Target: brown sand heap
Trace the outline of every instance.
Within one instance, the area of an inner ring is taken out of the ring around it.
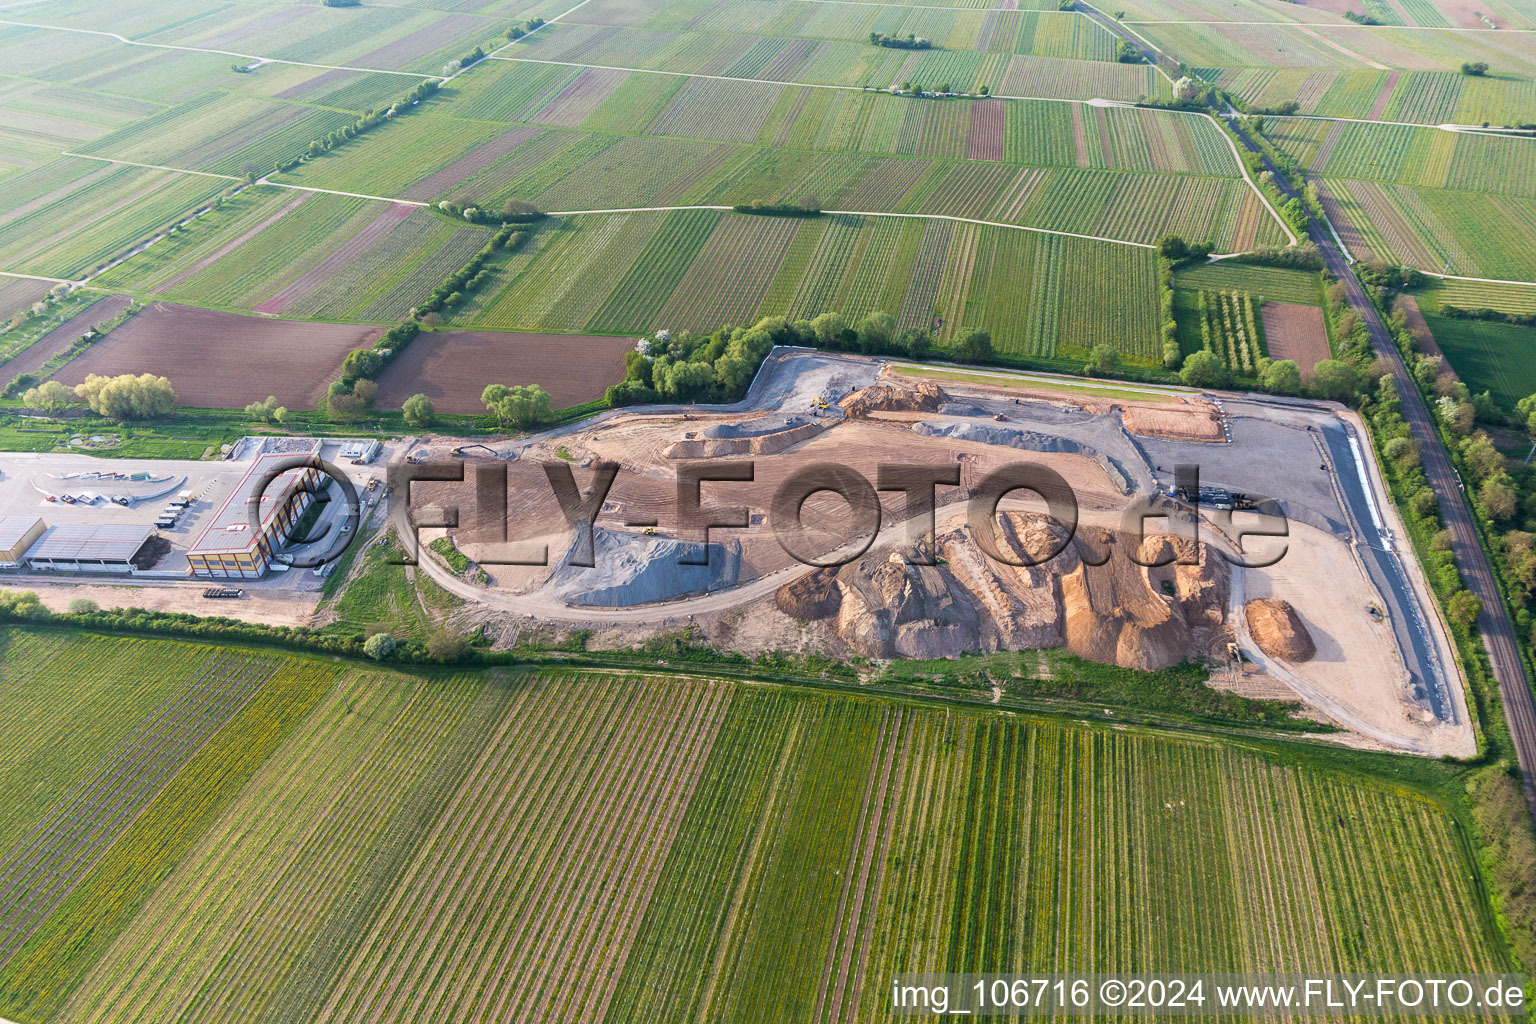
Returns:
[[[1219,412],[1211,403],[1202,401],[1145,403],[1131,402],[1118,403],[1125,429],[1134,434],[1174,440],[1196,442],[1220,442],[1226,440]]]
[[[964,524],[941,531],[935,539],[939,565],[909,565],[898,550],[873,551],[838,570],[818,570],[779,589],[775,599],[780,610],[800,620],[831,619],[837,635],[851,650],[868,657],[950,657],[969,652],[1063,647],[1091,660],[1133,668],[1156,669],[1180,663],[1211,647],[1224,623],[1228,578],[1226,563],[1215,550],[1181,538],[1152,537],[1143,544],[1141,561],[1157,561],[1182,555],[1194,563],[1145,567],[1132,560],[1128,537],[1096,529],[1062,544],[1065,529],[1042,514],[1008,513],[1001,517],[998,541],[1006,555],[1033,560],[1061,551],[1041,564],[1015,565],[987,557]],[[1097,561],[1108,546],[1111,558],[1101,567],[1085,564],[1084,556]]]
[[[1076,567],[1076,553],[1070,544],[1058,555],[1045,564],[1016,566],[991,559],[973,540],[968,524],[941,533],[936,539],[947,569],[975,601],[981,613],[980,647],[987,650],[1056,648],[1064,644],[1060,575]],[[1065,529],[1044,515],[1006,512],[1002,517],[999,540],[1006,551],[1019,558],[1040,559],[1054,550],[1065,536]]]
[[[1295,663],[1309,661],[1316,653],[1316,646],[1307,629],[1289,602],[1271,597],[1247,601],[1245,612],[1250,633],[1257,644],[1268,655],[1286,661]]]
[[[901,553],[893,551],[886,555],[870,554],[843,567],[837,574],[842,595],[837,624],[839,634],[852,650],[870,658],[927,658],[950,657],[976,649],[979,623],[976,609],[968,593],[937,566],[909,565]]]
[[[1168,667],[1186,660],[1208,644],[1210,627],[1219,625],[1226,592],[1227,568],[1219,555],[1200,546],[1196,565],[1172,565],[1150,570],[1130,558],[1130,536],[1095,530],[1092,538],[1076,537],[1079,554],[1097,561],[1107,544],[1112,550],[1104,565],[1094,566],[1084,562],[1061,579],[1067,649],[1089,660],[1146,670]],[[1167,554],[1167,538],[1150,538],[1142,548],[1142,561],[1152,561],[1155,554]]]
[[[937,412],[948,396],[936,383],[926,380],[917,380],[912,382],[886,382],[855,391],[838,403],[848,419],[867,418],[872,412]]]
[[[837,570],[833,568],[821,568],[780,587],[775,593],[775,602],[781,611],[795,618],[805,620],[825,619],[837,614],[842,602],[842,594],[837,582]]]

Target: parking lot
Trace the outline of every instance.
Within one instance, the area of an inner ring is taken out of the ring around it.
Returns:
[[[190,570],[186,553],[218,510],[231,498],[251,464],[250,457],[221,462],[182,460],[109,459],[70,453],[8,453],[0,470],[0,515],[36,515],[49,527],[65,524],[138,525],[154,529],[170,503],[185,492],[192,499],[173,524],[159,526],[156,531],[170,543],[171,549],[153,567],[149,575],[164,578],[186,576]],[[373,477],[382,483],[387,453],[382,453],[366,466],[355,466],[340,457],[341,443],[327,440],[320,449],[321,458],[347,472],[361,494]],[[304,586],[307,580],[319,584],[310,572],[277,573],[262,581],[249,581],[258,586]],[[334,518],[329,509],[320,526]]]

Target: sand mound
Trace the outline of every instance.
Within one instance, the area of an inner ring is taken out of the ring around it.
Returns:
[[[838,575],[842,598],[837,622],[839,635],[856,652],[870,658],[923,658],[951,657],[977,648],[980,621],[969,594],[938,566],[907,565],[902,555],[894,552],[884,557],[870,555],[844,566]]]
[[[775,604],[787,615],[804,620],[825,619],[837,614],[841,605],[842,595],[837,583],[837,570],[833,568],[821,568],[780,587],[775,594]]]
[[[1109,560],[1099,567],[1084,563],[1061,579],[1065,615],[1067,647],[1071,652],[1089,660],[1146,670],[1172,666],[1188,659],[1202,646],[1198,630],[1220,622],[1219,608],[1225,597],[1225,568],[1219,556],[1200,550],[1195,564],[1167,566],[1150,570],[1129,559],[1130,537],[1115,535]],[[1085,540],[1081,535],[1075,542],[1082,557],[1096,560],[1110,535],[1103,532]]]
[[[855,391],[838,403],[846,417],[851,419],[866,418],[871,412],[936,412],[947,399],[946,393],[935,383],[923,379],[910,383],[883,383]]]
[[[1125,403],[1121,404],[1122,422],[1126,430],[1134,434],[1174,440],[1200,442],[1218,442],[1226,440],[1219,413],[1214,406],[1206,402],[1184,403]]]
[[[1271,598],[1250,600],[1244,607],[1250,632],[1258,646],[1268,655],[1290,662],[1304,662],[1316,655],[1316,646],[1307,629],[1289,602]]]

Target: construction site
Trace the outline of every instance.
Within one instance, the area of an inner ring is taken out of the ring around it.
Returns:
[[[591,630],[593,646],[619,648],[686,627],[720,650],[814,652],[871,659],[942,658],[975,652],[1061,647],[1090,660],[1145,670],[1200,660],[1212,667],[1211,684],[1250,696],[1299,700],[1353,743],[1438,755],[1471,753],[1475,744],[1460,677],[1420,568],[1406,551],[1365,431],[1352,412],[1334,404],[911,366],[783,349],[769,359],[746,399],[734,406],[614,410],[577,424],[491,446],[428,438],[411,447],[412,461],[464,460],[467,482],[413,484],[411,513],[455,507],[461,520],[453,530],[420,529],[423,545],[446,532],[473,567],[465,574],[424,553],[421,571],[466,603],[456,620],[511,646],[522,633]],[[810,473],[869,489],[890,465],[921,466],[947,481],[932,488],[932,518],[901,489],[879,489],[876,514],[828,488],[808,494],[788,523],[773,499]],[[991,510],[975,502],[989,477],[1039,467],[1058,475],[1076,501],[1076,530],[1054,517],[1042,494],[1013,489]],[[586,497],[604,463],[618,467],[586,539],[560,509],[545,464],[566,467]],[[507,508],[480,513],[471,500],[476,467],[500,463],[507,477]],[[707,466],[698,493],[704,516],[686,517],[678,469]],[[392,529],[410,529],[398,510]]]
[[[880,662],[1051,647],[1122,668],[1157,669],[1195,660],[1210,667],[1210,685],[1253,697],[1298,701],[1346,742],[1436,756],[1472,754],[1476,745],[1456,664],[1421,571],[1401,537],[1367,434],[1351,411],[1328,403],[901,363],[780,348],[768,358],[745,399],[733,405],[618,408],[572,424],[497,442],[425,436],[357,453],[327,441],[323,455],[344,465],[366,500],[357,538],[369,545],[389,534],[419,553],[415,570],[460,602],[447,624],[503,647],[582,632],[592,647],[621,648],[685,629],[717,649],[753,654],[774,650]],[[14,466],[0,493],[10,547],[47,543],[30,520],[133,524],[119,548],[153,535],[166,539],[152,571],[126,569],[113,581],[41,583],[43,599],[61,608],[71,596],[100,594],[100,602],[209,613],[194,576],[240,578],[242,600],[219,603],[218,613],[258,621],[324,627],[320,587],[330,568],[288,573],[268,557],[302,509],[243,537],[245,488],[263,461],[319,441],[250,439],[225,462],[113,466],[124,479],[89,486],[135,492],[127,506],[46,500],[104,472],[104,460],[42,456]],[[381,501],[384,465],[458,464],[463,481],[419,481]],[[186,518],[156,529],[157,502],[170,494],[191,500]],[[588,502],[581,517],[562,509],[552,478],[568,480],[567,500]],[[331,517],[304,533],[320,547]],[[918,488],[894,483],[903,471],[928,481]],[[24,584],[62,574],[36,565]],[[459,558],[430,547],[447,534]]]

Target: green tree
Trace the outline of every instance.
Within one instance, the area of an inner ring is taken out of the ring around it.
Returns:
[[[1482,600],[1467,590],[1460,590],[1451,596],[1447,604],[1447,615],[1452,623],[1465,633],[1470,634],[1483,609]]]
[[[1084,368],[1085,373],[1091,375],[1099,375],[1112,374],[1121,364],[1121,354],[1118,348],[1111,344],[1101,343],[1091,349],[1089,358]]]
[[[1189,246],[1181,236],[1170,234],[1159,239],[1157,243],[1159,254],[1165,258],[1176,263],[1185,260],[1189,253]]]
[[[525,385],[509,386],[494,384],[486,387],[482,393],[482,401],[501,425],[512,424],[520,428],[526,428],[549,418],[552,413],[550,395],[540,385]]]
[[[99,605],[93,600],[86,598],[75,598],[70,601],[68,605],[68,614],[79,615],[93,613],[100,610]]]
[[[1468,76],[1477,77],[1481,77],[1486,75],[1489,69],[1489,63],[1480,62],[1465,62],[1461,64],[1460,69],[1461,73]]]
[[[278,406],[275,396],[269,396],[264,401],[249,403],[243,410],[248,417],[265,422],[270,422]]]
[[[1216,388],[1225,387],[1229,382],[1229,376],[1223,361],[1214,353],[1203,349],[1189,354],[1184,360],[1180,373],[1180,378],[1187,386],[1203,388]]]
[[[855,327],[860,351],[866,353],[878,353],[888,349],[895,332],[895,319],[888,313],[876,311],[863,318]]]
[[[49,380],[38,386],[27,390],[21,396],[24,404],[29,407],[38,409],[50,416],[75,400],[76,394],[72,388],[53,380]]]
[[[168,378],[145,373],[140,375],[127,374],[111,377],[91,373],[74,391],[98,415],[120,420],[149,419],[163,417],[174,408],[176,396]]]
[[[824,347],[834,348],[842,346],[843,333],[846,329],[845,321],[839,313],[833,312],[828,312],[815,317],[811,323],[817,342]]]
[[[1270,361],[1260,372],[1260,384],[1264,390],[1277,394],[1298,394],[1303,388],[1298,366],[1294,361],[1286,359]]]
[[[407,398],[402,406],[403,417],[406,424],[419,429],[431,427],[435,421],[435,407],[431,400],[424,394],[418,393]]]
[[[1479,502],[1490,517],[1497,521],[1506,521],[1513,517],[1517,504],[1517,496],[1515,491],[1507,482],[1507,477],[1495,477],[1487,480],[1480,487],[1478,493]]]
[[[1361,375],[1351,364],[1339,360],[1327,359],[1321,361],[1314,366],[1312,389],[1321,398],[1343,402],[1348,400],[1354,396],[1361,383]]]
[[[388,658],[394,653],[398,646],[395,638],[389,632],[378,632],[367,638],[364,644],[363,651],[368,657],[376,661],[382,661]]]
[[[984,331],[976,330],[968,333],[962,338],[956,347],[956,355],[961,361],[971,363],[981,363],[991,360],[994,356],[994,350],[990,334]]]

